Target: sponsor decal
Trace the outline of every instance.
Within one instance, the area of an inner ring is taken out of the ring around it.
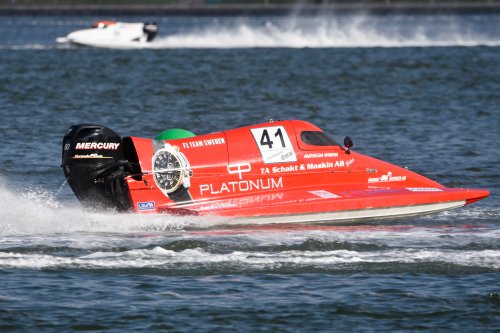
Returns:
[[[325,169],[329,168],[333,168],[336,166],[331,162],[323,162],[319,163],[309,163],[306,165],[306,169],[308,170]],[[344,161],[338,161],[335,163],[339,166],[344,166]]]
[[[327,158],[338,157],[338,153],[331,152],[327,152],[325,153],[310,153],[304,154],[304,159],[319,158]]]
[[[204,195],[208,194],[213,195],[224,194],[262,190],[274,189],[283,187],[283,183],[282,178],[263,178],[248,180],[243,180],[243,175],[251,171],[252,167],[249,163],[243,163],[239,164],[228,164],[227,169],[229,174],[237,174],[239,179],[238,181],[232,181],[215,184],[199,184],[200,195]]]
[[[251,171],[251,165],[248,163],[243,163],[239,164],[228,164],[227,169],[228,173],[231,174],[238,174],[241,181],[242,177],[242,174]]]
[[[368,178],[368,183],[391,182],[405,181],[407,176],[393,176],[392,172],[388,172],[388,173],[383,175],[379,177],[376,177]]]
[[[113,143],[93,142],[79,142],[78,144],[77,142],[75,149],[80,150],[98,150],[96,149],[103,150],[116,150],[120,147],[120,143]]]
[[[149,201],[147,202],[138,202],[138,210],[141,211],[154,210],[155,208],[155,201]]]
[[[71,143],[67,143],[64,145],[64,149],[65,151],[69,150],[71,145],[69,144]]]
[[[74,159],[107,159],[112,158],[114,157],[109,157],[98,154],[88,154],[86,155],[75,155],[71,158]]]
[[[413,192],[441,192],[442,190],[443,189],[435,188],[420,187],[416,188],[417,187],[413,188],[405,188]]]
[[[309,191],[309,193],[310,193],[325,199],[338,198],[342,197],[325,190],[315,190],[313,191]]]
[[[195,140],[186,142],[182,142],[183,148],[187,149],[192,148],[207,147],[217,145],[225,144],[226,142],[224,137],[220,137],[218,138],[199,140]]]
[[[260,168],[261,174],[267,174],[272,173],[274,174],[279,173],[294,172],[299,171],[299,167],[298,165],[289,165],[287,166],[279,166],[271,168]],[[304,170],[303,168],[300,170]]]
[[[274,127],[256,128],[251,129],[252,134],[256,142],[265,164],[289,162],[296,162],[297,158],[291,142],[285,129],[283,126],[272,126]]]
[[[326,162],[313,163],[289,165],[276,166],[271,168],[269,167],[260,168],[261,174],[275,174],[292,172],[296,172],[308,170],[326,169],[330,169],[342,167],[348,167],[354,163],[354,158],[350,158],[352,159],[346,161],[344,160],[340,160],[333,162],[326,161]]]
[[[211,195],[226,194],[251,191],[264,190],[283,188],[283,183],[282,176],[278,178],[255,179],[253,180],[242,180],[236,181],[224,182],[217,184],[200,184],[199,186],[200,194],[203,195],[209,194]]]

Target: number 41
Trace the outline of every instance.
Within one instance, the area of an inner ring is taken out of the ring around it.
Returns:
[[[271,149],[273,148],[274,141],[272,141],[270,137],[267,129],[264,129],[260,141],[260,145],[262,146],[266,145],[267,146]],[[286,146],[285,141],[283,137],[283,132],[282,134],[281,128],[278,128],[276,132],[274,133],[274,137],[279,137],[282,147],[283,148],[287,147]]]

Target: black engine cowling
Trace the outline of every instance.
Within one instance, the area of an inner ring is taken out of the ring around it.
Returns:
[[[131,173],[133,168],[123,155],[123,141],[120,135],[110,129],[100,125],[84,124],[72,125],[64,136],[62,150],[62,165],[64,173],[71,188],[77,197],[84,206],[99,209],[110,208],[122,211],[130,208],[130,202],[127,185],[124,178]]]
[[[157,22],[145,22],[143,28],[143,32],[146,34],[147,38],[147,42],[151,42],[155,37],[157,35],[158,29],[158,25],[155,23]]]

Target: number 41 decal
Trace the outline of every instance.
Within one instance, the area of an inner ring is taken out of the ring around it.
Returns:
[[[264,163],[272,163],[295,162],[297,159],[290,140],[283,126],[274,126],[273,127],[257,128],[251,129],[252,133],[263,158]]]

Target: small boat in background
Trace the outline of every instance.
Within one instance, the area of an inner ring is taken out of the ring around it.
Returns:
[[[64,37],[57,38],[56,41],[61,44],[71,44],[81,46],[103,48],[119,48],[123,49],[132,48],[139,48],[148,47],[150,43],[156,36],[158,29],[156,22],[147,23],[128,23],[113,21],[97,21],[88,29],[78,30],[71,33]]]

